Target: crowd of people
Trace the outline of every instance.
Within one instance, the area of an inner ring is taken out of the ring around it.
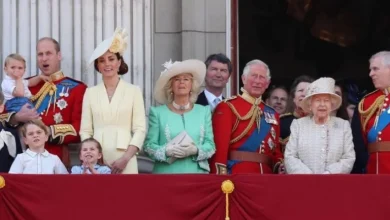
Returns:
[[[241,173],[276,174],[347,174],[354,170],[358,173],[381,174],[390,172],[390,164],[386,158],[390,156],[389,131],[386,126],[390,123],[390,52],[385,51],[374,54],[370,60],[370,75],[377,90],[363,97],[355,84],[339,85],[334,79],[326,77],[314,79],[306,75],[297,77],[289,90],[281,85],[268,88],[271,82],[271,71],[267,64],[260,60],[251,60],[243,69],[241,94],[223,98],[223,91],[233,70],[231,61],[223,54],[211,54],[205,62],[194,59],[163,63],[164,69],[154,87],[154,99],[160,105],[150,108],[148,117],[146,117],[142,92],[139,87],[122,80],[120,76],[128,72],[128,67],[122,56],[127,47],[127,32],[118,28],[112,36],[98,45],[88,61],[102,77],[102,83],[88,88],[84,83],[65,76],[60,67],[61,55],[60,44],[54,39],[46,37],[37,42],[37,59],[41,73],[28,79],[23,78],[26,62],[19,54],[11,54],[6,58],[4,68],[5,75],[0,96],[1,125],[0,140],[0,172],[37,174],[138,174],[136,154],[141,151],[154,160],[153,173],[200,173],[233,174]],[[69,156],[66,145],[80,142],[79,165],[69,168]],[[204,82],[206,88],[200,91]]]

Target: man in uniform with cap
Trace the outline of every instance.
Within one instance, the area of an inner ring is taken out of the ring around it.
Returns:
[[[390,51],[383,51],[373,55],[370,59],[370,71],[369,75],[372,79],[374,85],[377,90],[365,96],[360,102],[358,107],[362,131],[369,155],[366,172],[369,174],[390,174],[390,96]]]
[[[236,97],[232,97],[221,102],[216,108],[213,115],[213,125],[214,139],[216,147],[216,153],[212,159],[210,164],[212,173],[221,174],[252,173],[258,173],[263,174],[281,171],[283,159],[279,144],[279,115],[275,110],[265,104],[261,99],[262,95],[269,85],[271,76],[268,66],[263,62],[259,60],[254,60],[247,63],[243,71],[242,79],[244,86],[242,90],[243,94]]]
[[[49,127],[50,133],[49,140],[45,147],[48,151],[60,157],[65,165],[69,165],[69,154],[66,145],[72,143],[76,143],[80,142],[79,132],[80,126],[82,107],[83,96],[87,87],[84,83],[65,76],[60,67],[61,57],[60,45],[54,38],[44,37],[39,40],[37,44],[37,57],[39,68],[42,74],[51,77],[48,82],[43,81],[37,85],[29,88],[33,95],[31,99],[35,108],[25,105],[18,113],[12,112],[2,114],[0,117],[1,122],[9,127],[15,127],[21,123],[25,122],[32,119],[41,118],[44,123]]]

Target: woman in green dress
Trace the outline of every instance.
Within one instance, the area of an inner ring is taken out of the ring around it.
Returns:
[[[215,152],[215,146],[213,136],[210,107],[195,104],[200,87],[204,80],[206,69],[205,65],[202,61],[196,60],[186,60],[182,62],[173,62],[169,61],[164,64],[165,69],[161,74],[156,84],[154,94],[155,100],[162,105],[157,107],[151,107],[149,114],[149,127],[148,132],[144,146],[144,150],[155,162],[153,173],[209,173],[210,170],[208,160]]]

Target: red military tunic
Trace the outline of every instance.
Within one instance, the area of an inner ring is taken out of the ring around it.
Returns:
[[[368,148],[369,156],[367,167],[367,173],[372,174],[390,174],[390,107],[390,96],[388,92],[384,92],[380,90],[376,90],[363,98],[359,104],[359,112],[362,125],[362,129],[363,137]]]
[[[274,109],[266,105],[259,99],[254,98],[244,91],[243,95],[237,97],[233,97],[222,102],[216,107],[213,116],[213,125],[214,139],[216,147],[216,152],[212,159],[210,164],[212,173],[222,174],[231,173],[229,174],[244,173],[260,173],[265,174],[273,172],[283,160],[283,156],[280,150],[279,139],[280,130],[279,125],[279,116]],[[251,158],[262,157],[262,159],[269,159],[262,162],[255,162],[246,159]],[[237,155],[233,158],[232,151],[234,154],[238,151],[242,159],[238,160]]]
[[[69,156],[67,150],[64,146],[71,143],[76,143],[80,142],[79,132],[81,119],[83,97],[87,87],[84,83],[80,82],[68,77],[65,77],[61,71],[51,74],[52,82],[42,82],[35,86],[29,88],[33,96],[31,99],[42,120],[50,129],[51,134],[45,148],[51,153],[59,156],[67,166],[69,162]],[[13,113],[2,114],[0,118],[3,124],[4,121],[8,122]]]

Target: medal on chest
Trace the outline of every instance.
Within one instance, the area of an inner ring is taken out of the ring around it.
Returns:
[[[271,135],[274,140],[276,139],[276,132],[274,128],[275,127],[271,127],[271,132],[270,130]]]
[[[277,121],[274,114],[269,112],[264,112],[265,120],[267,123],[271,124],[278,125]]]
[[[65,109],[68,105],[68,104],[65,99],[59,99],[56,104],[59,109],[61,110]]]
[[[59,112],[55,114],[54,113],[53,117],[56,124],[58,124],[62,122],[63,122],[63,118],[60,112]]]
[[[269,148],[272,150],[274,147],[274,142],[271,137],[270,139],[269,137],[268,142]]]

